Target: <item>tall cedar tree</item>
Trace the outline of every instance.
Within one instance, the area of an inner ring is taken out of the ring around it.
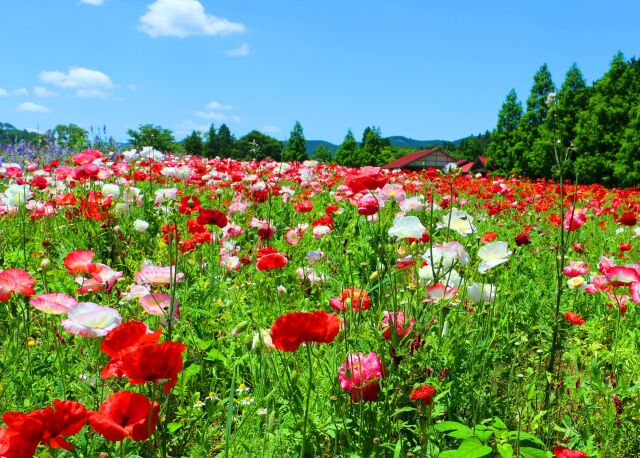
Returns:
[[[381,159],[382,155],[382,151],[384,144],[379,128],[373,127],[367,127],[364,132],[363,137],[363,141],[358,150],[358,166],[377,165]]]
[[[231,133],[228,127],[223,123],[219,128],[217,134],[216,147],[217,145],[217,155],[223,158],[228,158],[233,157],[234,159],[236,139]]]
[[[189,136],[187,136],[183,142],[183,145],[186,153],[191,155],[198,156],[203,156],[204,146],[200,132],[194,130]]]
[[[218,145],[218,139],[216,130],[214,124],[211,124],[208,131],[206,135],[206,140],[204,146],[204,156],[208,158],[212,158],[218,156],[219,156]]]
[[[291,132],[289,139],[286,144],[286,149],[283,156],[283,160],[289,162],[297,161],[301,162],[307,159],[306,144],[302,126],[297,120]]]
[[[325,144],[320,144],[314,149],[313,153],[312,158],[318,162],[327,164],[333,162],[333,155],[331,150]]]
[[[341,144],[338,148],[336,152],[335,160],[337,164],[348,166],[357,166],[357,143],[351,129],[349,129],[343,140]]]
[[[514,150],[517,140],[516,136],[522,116],[522,104],[518,99],[515,89],[511,89],[506,98],[499,113],[497,126],[491,135],[491,140],[487,149],[487,153],[490,159],[490,167],[499,173],[506,174],[515,170],[517,166],[517,162],[514,156]]]
[[[548,132],[541,128],[545,123],[549,109],[547,100],[550,93],[555,92],[555,87],[549,69],[544,63],[534,76],[534,83],[527,101],[527,109],[521,120],[517,135],[518,141],[515,151],[516,161],[520,163],[518,169],[523,170],[526,175],[533,177],[550,177],[554,163],[553,146],[554,139]]]

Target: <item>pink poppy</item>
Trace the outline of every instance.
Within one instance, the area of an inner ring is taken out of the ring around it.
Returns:
[[[135,275],[135,279],[138,284],[156,284],[167,285],[171,283],[171,279],[175,274],[175,281],[178,282],[182,281],[185,273],[175,273],[175,267],[165,266],[167,267],[161,266],[143,265],[140,271]]]
[[[394,313],[385,311],[384,313],[384,317],[381,324],[383,331],[383,337],[387,340],[391,341],[391,328],[395,328],[395,334],[400,338],[401,338],[409,334],[412,330],[415,324],[415,320],[411,318],[408,324],[406,324],[406,318],[403,311],[398,311]]]
[[[97,263],[90,265],[90,273],[93,280],[102,284],[107,288],[111,288],[114,286],[118,279],[122,277],[123,272],[116,272],[110,267],[104,264]]]
[[[379,381],[383,376],[381,361],[379,357],[374,351],[365,356],[361,351],[356,354],[349,353],[345,361],[340,368],[338,375],[340,385],[343,390],[351,392],[353,402],[366,401],[374,401],[378,399]]]
[[[0,302],[4,302],[8,301],[12,294],[21,294],[25,296],[30,296],[35,294],[33,287],[36,281],[28,272],[22,269],[17,269],[16,268],[5,270],[0,272]]]
[[[74,298],[65,294],[59,293],[51,293],[47,294],[43,294],[35,297],[30,300],[30,305],[39,310],[45,313],[52,314],[58,314],[67,313],[70,308],[77,304],[77,300]]]
[[[90,268],[94,255],[93,251],[76,250],[71,252],[66,256],[64,260],[64,264],[70,274],[86,273],[90,273]]]
[[[583,209],[577,209],[571,208],[565,212],[564,224],[563,226],[566,231],[573,231],[579,228],[586,223],[587,219],[586,215],[586,211]]]
[[[171,295],[166,293],[157,292],[152,294],[147,294],[144,296],[139,298],[139,304],[144,308],[146,312],[152,315],[167,317],[168,316],[171,304]],[[180,317],[179,308],[179,301],[175,297],[174,302],[173,315],[176,319]]]
[[[121,317],[118,311],[109,307],[104,307],[91,302],[84,302],[77,304],[69,309],[66,320],[61,321],[62,327],[70,333],[86,337],[102,337],[106,335],[121,323]]]
[[[583,261],[570,261],[569,266],[563,267],[563,274],[571,278],[587,274],[589,271],[589,264]]]

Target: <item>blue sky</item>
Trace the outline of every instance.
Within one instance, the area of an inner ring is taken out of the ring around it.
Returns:
[[[22,128],[46,130],[60,123],[75,123],[84,127],[107,125],[107,132],[124,142],[127,129],[151,122],[173,130],[179,139],[193,130],[225,122],[238,137],[255,128],[281,139],[287,137],[296,119],[302,123],[307,139],[325,139],[339,144],[350,127],[358,138],[367,124],[379,126],[384,135],[403,135],[419,139],[453,139],[494,128],[501,103],[512,86],[523,101],[527,98],[535,71],[546,62],[558,87],[571,63],[576,61],[589,83],[603,75],[618,49],[628,57],[640,57],[640,1],[459,1],[397,0],[4,0],[0,8],[0,120]]]

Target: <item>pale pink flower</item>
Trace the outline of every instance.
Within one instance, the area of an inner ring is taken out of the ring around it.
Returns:
[[[109,331],[118,326],[121,322],[121,317],[118,311],[109,307],[104,307],[91,302],[83,302],[75,305],[69,309],[67,315],[69,317],[61,322],[62,327],[70,333],[86,337],[102,337],[109,333]]]
[[[184,277],[184,273],[175,273],[175,267],[167,266],[161,266],[143,265],[140,271],[135,276],[136,283],[141,284],[157,284],[166,285],[171,283],[171,279],[175,275],[175,282],[181,282]]]
[[[381,359],[374,351],[365,356],[361,351],[356,354],[349,353],[345,361],[341,366],[338,375],[340,385],[343,390],[351,392],[352,402],[367,401],[374,401],[378,399],[379,384],[379,380],[383,378]]]
[[[59,293],[50,293],[37,296],[29,301],[30,305],[39,310],[45,313],[52,314],[58,314],[67,313],[70,308],[77,304],[77,300],[74,298],[65,294]]]

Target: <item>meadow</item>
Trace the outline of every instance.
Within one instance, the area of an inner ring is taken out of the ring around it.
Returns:
[[[638,259],[640,192],[528,179],[465,175],[454,169],[409,172],[327,165],[312,161],[287,163],[170,156],[148,149],[114,154],[91,150],[51,161],[37,158],[0,164],[0,414],[0,456],[257,457],[309,456],[388,457],[631,457],[640,455],[638,390],[640,370],[640,265]]]

